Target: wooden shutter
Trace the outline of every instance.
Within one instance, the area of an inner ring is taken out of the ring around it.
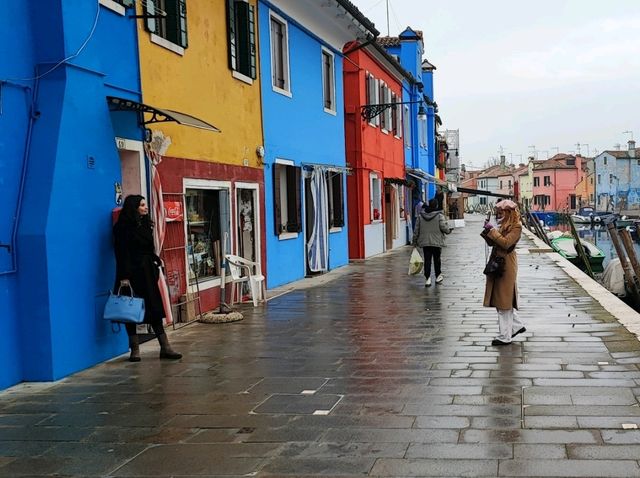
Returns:
[[[274,206],[275,234],[278,235],[282,232],[281,210],[281,206],[280,190],[281,186],[280,181],[280,168],[284,166],[273,164],[273,178]]]
[[[256,35],[255,6],[250,4],[248,14],[249,38],[249,43],[250,67],[249,76],[253,79],[257,79],[257,58]]]
[[[332,179],[333,211],[333,227],[344,227],[344,206],[343,183],[343,173],[334,174]]]
[[[157,0],[146,0],[146,2],[143,2],[144,8],[144,14],[147,16],[145,24],[148,31],[152,33],[157,34],[159,29],[159,23],[157,18],[152,18],[150,17],[156,15]]]
[[[178,38],[179,44],[184,48],[188,48],[187,22],[187,13],[186,0],[178,0],[177,10],[177,14],[178,32],[179,33]]]
[[[250,42],[249,37],[249,9],[250,5],[246,2],[241,1],[236,2],[235,11],[235,29],[236,37],[237,59],[236,67],[239,72],[246,76],[251,76]]]
[[[227,0],[227,18],[228,40],[228,53],[229,67],[232,71],[237,69],[237,53],[236,34],[235,17],[236,19],[235,10],[235,0]]]
[[[301,207],[301,168],[292,166],[287,166],[287,203],[288,213],[287,232],[301,232],[302,228]]]
[[[395,104],[392,108],[392,133],[397,136],[398,131],[397,110],[397,104],[396,106],[397,99],[394,93],[392,93],[391,96],[391,102]]]

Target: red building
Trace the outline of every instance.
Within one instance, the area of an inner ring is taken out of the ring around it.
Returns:
[[[533,174],[533,210],[560,211],[574,211],[578,208],[576,192],[576,188],[582,179],[582,157],[564,154],[560,153],[545,161],[541,161],[534,165]]]
[[[371,118],[367,119],[362,116],[363,106],[402,102],[402,80],[412,78],[395,59],[375,43],[362,47],[356,41],[345,45],[344,70],[345,126],[347,164],[353,170],[347,180],[349,243],[349,259],[362,259],[407,244],[407,183],[405,179],[403,116],[404,108],[400,105],[384,109],[380,114],[374,115],[377,111],[371,111]]]

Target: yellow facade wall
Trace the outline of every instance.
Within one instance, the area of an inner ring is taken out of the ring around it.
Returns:
[[[256,148],[263,143],[262,122],[259,77],[250,85],[233,77],[228,64],[228,50],[226,8],[226,0],[196,0],[187,3],[188,46],[182,56],[151,41],[151,34],[146,30],[144,18],[138,21],[138,31],[143,102],[156,107],[169,109],[192,115],[222,129],[222,134],[170,123],[151,124],[149,128],[161,131],[171,138],[171,145],[166,153],[167,156],[242,166],[259,167]],[[137,2],[138,14],[142,14],[141,2]],[[250,0],[251,4],[256,5],[256,0]]]

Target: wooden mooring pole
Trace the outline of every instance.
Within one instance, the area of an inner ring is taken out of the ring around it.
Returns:
[[[625,229],[621,229],[619,233],[622,239],[622,242],[625,248],[635,275],[635,284],[638,288],[638,281],[640,281],[640,265],[634,248],[632,239],[630,233]]]
[[[629,288],[635,293],[637,293],[637,288],[631,268],[627,259],[622,245],[621,245],[616,226],[612,222],[607,225],[608,232],[622,266],[625,278]]]
[[[575,227],[573,220],[569,214],[564,214],[567,220],[571,230],[575,243],[576,247],[576,251],[583,262],[585,267],[585,271],[593,280],[594,276],[589,259],[585,251],[578,233]]]

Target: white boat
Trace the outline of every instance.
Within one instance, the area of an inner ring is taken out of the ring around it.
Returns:
[[[571,217],[574,223],[579,224],[590,224],[591,222],[591,217],[577,214],[572,214]]]

